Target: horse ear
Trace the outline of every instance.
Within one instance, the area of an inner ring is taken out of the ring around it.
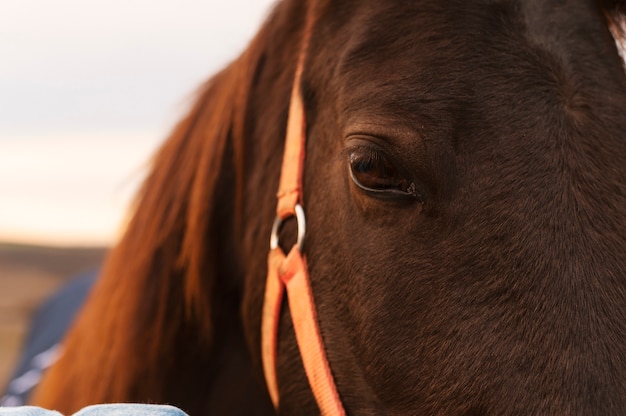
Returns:
[[[626,68],[626,0],[597,0],[607,20],[609,30],[615,41],[618,53],[620,56]]]
[[[216,324],[216,314],[222,320],[232,312],[236,318],[238,311],[229,290],[239,279],[238,262],[232,249],[235,237],[241,174],[243,163],[244,122],[248,99],[266,40],[262,30],[249,47],[240,57],[206,84],[190,113],[174,130],[153,160],[153,169],[144,183],[125,233],[108,258],[98,281],[63,345],[63,356],[46,374],[34,397],[34,404],[71,414],[80,408],[93,403],[120,402],[167,402],[180,405],[193,414],[206,409],[207,394],[221,364],[214,356],[221,353],[213,341],[220,331],[231,331],[227,323]]]
[[[614,35],[616,29],[623,39],[626,32],[626,0],[598,0],[598,2],[608,20]]]

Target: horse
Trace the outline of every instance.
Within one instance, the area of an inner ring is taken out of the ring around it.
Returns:
[[[619,45],[623,46],[626,2],[605,0],[343,0],[281,0],[244,52],[202,87],[196,102],[155,156],[123,237],[112,251],[93,290],[65,340],[62,357],[47,373],[32,402],[68,413],[91,403],[143,402],[175,404],[190,414],[272,415],[346,414],[357,415],[504,415],[529,414],[616,415],[626,412],[626,72]],[[273,271],[267,256],[272,250],[295,250],[312,310],[297,311],[305,302],[278,293],[268,308]],[[296,202],[286,215],[277,215],[277,191],[286,171],[296,171]],[[313,336],[301,342],[301,312]],[[299,151],[289,152],[291,137],[301,138]],[[310,367],[309,346],[323,367]],[[329,411],[322,397],[327,392],[337,409]],[[298,164],[283,166],[293,152]]]

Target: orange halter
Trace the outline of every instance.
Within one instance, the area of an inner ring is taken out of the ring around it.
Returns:
[[[345,414],[326,355],[318,323],[316,310],[305,258],[301,251],[305,232],[305,217],[302,205],[302,181],[305,151],[306,133],[306,123],[300,88],[303,59],[303,52],[299,60],[292,91],[281,175],[278,193],[277,216],[273,226],[268,259],[268,269],[262,319],[262,355],[265,378],[274,407],[278,409],[279,397],[276,370],[277,340],[279,321],[285,287],[297,341],[307,378],[322,415],[337,416]],[[278,232],[284,220],[295,216],[298,224],[298,240],[286,256],[278,244]]]

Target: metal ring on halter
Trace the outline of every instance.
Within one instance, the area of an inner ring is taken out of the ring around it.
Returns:
[[[296,243],[301,253],[302,251],[306,229],[306,223],[304,211],[300,204],[296,204],[294,208],[295,213],[295,217],[297,221],[298,232],[297,233],[297,239]],[[279,238],[278,234],[284,221],[291,217],[283,218],[277,216],[274,221],[272,229],[270,241],[270,245],[271,249],[276,249],[279,245]]]

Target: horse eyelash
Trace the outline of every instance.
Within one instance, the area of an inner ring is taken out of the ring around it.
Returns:
[[[403,173],[405,170],[399,167],[394,158],[384,154],[382,150],[375,149],[367,145],[363,145],[345,149],[343,153],[349,159],[348,168],[351,179],[357,187],[371,195],[379,198],[392,199],[399,197],[410,197],[424,204],[424,200],[423,195],[417,191],[417,186],[415,181],[408,179],[408,176]],[[382,189],[378,189],[370,188],[362,184],[354,175],[352,167],[352,156],[359,147],[367,151],[365,157],[368,163],[372,163],[383,162],[385,158],[397,169],[399,175],[406,179],[409,183],[406,190]]]

